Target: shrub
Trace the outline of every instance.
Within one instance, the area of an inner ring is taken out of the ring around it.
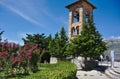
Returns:
[[[21,79],[76,79],[76,73],[77,69],[76,65],[72,64],[74,63],[66,62],[60,62],[56,64],[41,64],[40,63],[39,68],[41,70],[36,73],[30,74],[30,75],[25,77],[21,77]],[[17,79],[19,78],[14,78]]]
[[[35,72],[37,72],[38,68],[37,69],[38,65],[37,64],[39,60],[39,58],[42,53],[43,52],[40,52],[38,48],[38,44],[32,44],[32,45],[28,43],[27,43],[23,46],[22,47],[18,44],[12,43],[11,42],[9,43],[6,39],[4,42],[0,42],[0,71],[2,71],[3,71],[6,77],[9,76],[14,76],[18,74],[25,74],[23,75],[29,74],[30,71]],[[0,72],[1,73],[3,72]]]

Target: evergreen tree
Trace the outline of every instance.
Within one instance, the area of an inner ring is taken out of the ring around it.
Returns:
[[[52,39],[52,35],[50,34],[46,39],[47,44],[50,44],[49,43]],[[48,46],[49,45],[47,45],[47,46]]]
[[[67,55],[68,54],[64,51],[66,51],[67,43],[67,37],[66,32],[64,28],[65,27],[62,27],[59,34],[58,31],[55,35],[54,40],[53,38],[49,45],[49,50],[52,56],[55,57],[56,57],[60,60],[65,59]]]
[[[43,34],[25,34],[28,36],[25,38],[23,38],[24,43],[28,42],[30,44],[38,44],[40,51],[42,51],[42,49],[47,48],[46,36]]]
[[[64,28],[63,26],[60,31],[60,54],[62,59],[63,57],[63,59],[69,55],[66,53],[66,49],[68,41],[68,40],[65,29]]]
[[[72,40],[69,46],[69,50],[71,50],[71,53],[72,51],[74,56],[78,56],[78,55],[82,56],[86,58],[89,57],[93,59],[96,58],[102,54],[103,54],[103,53],[107,48],[106,44],[103,40],[100,34],[96,29],[95,26],[92,21],[89,20],[88,22],[84,23],[82,28],[81,35],[78,36]]]
[[[66,52],[67,53],[70,55],[72,55],[74,57],[80,56],[81,45],[80,40],[80,36],[76,37],[75,39],[71,40],[69,44],[67,45]]]
[[[50,51],[51,56],[56,57],[58,57],[59,49],[59,38],[58,31],[55,35],[55,36],[50,42],[48,47],[49,49],[49,53]]]
[[[49,43],[48,47],[49,53],[50,51],[51,56],[56,57],[56,52],[55,54],[56,50],[55,52],[56,48],[55,47],[55,42],[53,38]]]
[[[28,43],[32,45],[37,44],[38,44],[38,45],[40,52],[41,53],[42,53],[41,57],[41,61],[43,64],[44,61],[49,62],[50,58],[50,54],[48,50],[48,46],[51,39],[52,39],[51,35],[50,34],[47,38],[44,34],[25,34],[28,36],[25,38],[23,38],[24,43],[28,42]],[[44,52],[43,54],[42,52],[43,50]]]

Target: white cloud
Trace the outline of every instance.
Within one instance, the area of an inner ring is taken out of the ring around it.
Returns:
[[[61,16],[55,16],[54,13],[52,13],[48,6],[46,4],[46,0],[0,0],[0,4],[1,4],[8,9],[21,17],[27,21],[41,27],[47,29],[51,29],[46,27],[48,27],[49,26],[49,21],[47,24],[46,22],[50,20],[45,19],[48,18],[51,20],[52,23],[52,21],[56,23],[61,23],[66,25],[65,21],[66,23],[66,21],[63,16],[61,19]]]
[[[27,35],[25,34],[35,34],[31,32],[18,32],[18,37],[21,38],[26,38]]]
[[[115,36],[111,36],[110,38],[115,38]]]
[[[116,39],[120,39],[120,36],[112,36],[109,38]]]
[[[1,5],[7,9],[9,11],[10,11],[19,16],[25,20],[31,23],[41,27],[44,28],[46,29],[44,30],[49,30],[47,31],[54,30],[49,26],[52,24],[54,25],[55,22],[57,24],[62,23],[62,25],[67,24],[65,20],[66,19],[65,17],[57,16],[53,13],[51,12],[52,10],[46,5],[46,1],[50,1],[48,0],[0,0],[0,5]],[[17,34],[18,38],[17,36],[15,40],[13,40],[14,38],[9,39],[11,38],[7,39],[14,42],[20,41],[21,43],[21,38],[25,38],[26,37],[26,33],[30,34],[34,34],[33,33],[25,32],[21,32]],[[47,21],[51,21],[52,22],[47,22]]]
[[[8,8],[10,10],[23,18],[28,21],[34,24],[41,26],[44,26],[40,24],[39,21],[38,21],[34,19],[30,16],[24,13],[18,9],[12,6],[1,2],[1,4]]]
[[[35,0],[16,0],[18,1],[14,0],[9,0],[11,1],[5,0],[1,0],[0,3],[1,4],[8,9],[21,17],[29,22],[39,26],[45,28],[45,25],[40,21],[43,19],[41,19],[43,16],[43,14],[46,14],[44,9],[42,8],[45,6],[36,6],[34,2],[33,1]],[[39,1],[43,2],[43,0],[41,0]],[[39,10],[36,8],[39,7]]]

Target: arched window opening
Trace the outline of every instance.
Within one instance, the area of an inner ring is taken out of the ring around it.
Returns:
[[[74,17],[73,21],[75,22],[79,22],[79,14],[76,10],[73,15]]]
[[[71,30],[71,35],[75,35],[75,28],[73,26]]]
[[[75,27],[77,28],[72,27],[71,31],[71,35],[74,36],[79,35],[79,26]]]
[[[89,12],[86,11],[84,14],[85,22],[88,23],[89,19]]]
[[[77,35],[79,35],[79,26],[76,27]]]

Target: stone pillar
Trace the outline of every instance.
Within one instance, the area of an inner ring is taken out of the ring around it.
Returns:
[[[80,22],[79,30],[79,34],[81,34],[81,29],[83,25],[84,17],[83,7],[80,7],[79,10],[79,24]]]
[[[68,36],[70,42],[71,36],[71,29],[73,21],[73,11],[70,11],[69,14],[69,18],[68,31]]]

